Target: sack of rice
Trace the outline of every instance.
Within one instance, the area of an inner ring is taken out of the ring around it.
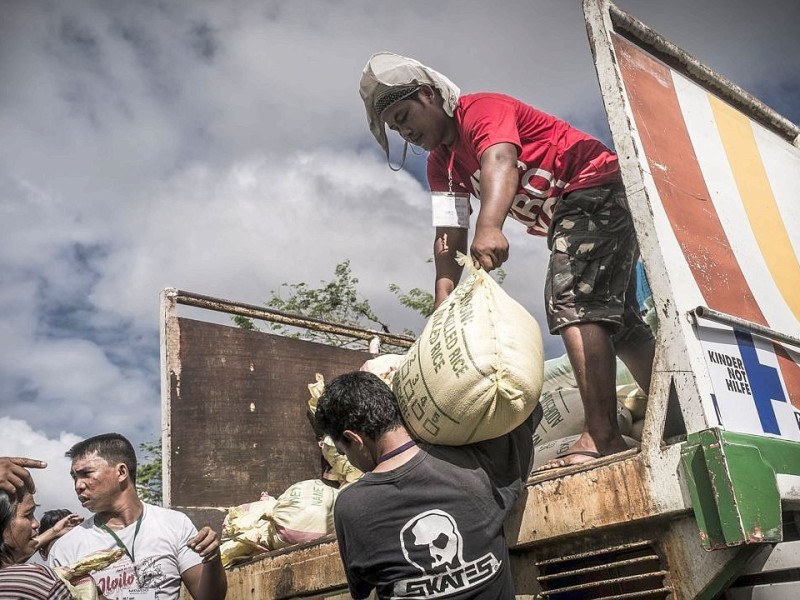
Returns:
[[[617,400],[627,408],[630,412],[634,421],[642,420],[645,414],[647,403],[647,396],[638,386],[635,382],[630,384],[617,386]]]
[[[269,546],[273,550],[294,544],[307,542],[334,532],[333,511],[337,490],[318,479],[298,482],[289,487],[278,499],[272,511],[272,520],[275,529],[270,531]]]
[[[575,379],[572,367],[566,353],[561,356],[553,359],[546,360],[544,364],[544,376],[542,388],[542,393],[553,390],[565,388],[573,388],[577,387],[577,382]],[[635,384],[635,380],[625,364],[618,357],[616,360],[616,386]]]
[[[81,558],[69,566],[58,566],[53,570],[66,586],[73,600],[98,600],[98,589],[94,580],[87,575],[93,572],[105,570],[124,556],[125,550],[119,547],[114,547],[106,550],[96,551]],[[26,594],[26,598],[32,597]]]
[[[315,413],[318,401],[324,392],[324,378],[322,374],[316,373],[314,383],[308,384],[308,388],[310,396],[308,403],[308,407],[312,414]]]
[[[579,434],[544,443],[534,449],[534,454],[533,465],[532,469],[535,470],[542,465],[551,460],[565,456],[571,446],[580,436]],[[622,436],[629,448],[638,448],[640,443],[628,436]]]
[[[421,335],[409,350],[394,377],[392,386],[399,403],[406,425],[414,437],[436,444],[461,445],[497,437],[512,431],[529,416],[538,403],[543,375],[543,359],[541,334],[535,319],[484,271],[475,268],[471,260],[459,254],[459,262],[467,268],[467,275],[432,315]]]
[[[274,526],[271,520],[273,509],[278,501],[264,492],[259,501],[244,504],[230,508],[223,523],[222,534],[222,542],[220,549],[223,566],[228,567],[245,558],[269,551],[269,537],[273,532]]]
[[[559,357],[554,359],[549,359],[544,362],[544,370],[542,391],[543,395],[546,391],[566,388],[575,388],[577,385],[573,371],[572,366],[566,353]]]
[[[376,357],[365,362],[359,370],[370,372],[376,375],[388,385],[391,386],[395,374],[405,359],[405,355],[393,354],[385,354]]]
[[[540,401],[543,411],[543,418],[534,433],[534,445],[538,446],[543,443],[581,433],[584,427],[585,417],[584,408],[580,393],[577,388],[567,388],[542,393]],[[617,420],[621,434],[625,435],[629,434],[632,423],[631,412],[624,406],[617,401]]]

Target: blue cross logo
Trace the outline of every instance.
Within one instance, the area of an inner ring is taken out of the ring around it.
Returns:
[[[764,432],[777,435],[781,434],[772,402],[777,401],[787,402],[778,372],[776,368],[759,362],[752,336],[746,332],[738,330],[734,330],[736,338],[761,424]]]

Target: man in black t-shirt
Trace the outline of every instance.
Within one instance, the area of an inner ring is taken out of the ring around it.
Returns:
[[[515,598],[502,524],[520,494],[530,470],[533,451],[532,434],[542,415],[539,409],[513,432],[498,438],[461,447],[417,445],[403,425],[400,411],[391,389],[376,376],[366,372],[352,372],[330,381],[318,403],[315,418],[320,429],[331,436],[340,452],[366,474],[361,479],[342,490],[337,499],[334,514],[337,537],[352,597],[356,599],[367,598],[374,588],[379,598]]]

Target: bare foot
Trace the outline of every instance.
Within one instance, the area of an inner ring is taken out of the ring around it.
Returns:
[[[594,461],[604,456],[612,455],[624,451],[629,448],[621,436],[618,436],[607,443],[602,445],[602,451],[593,440],[585,431],[578,440],[564,452],[535,469],[534,472],[538,472],[570,466],[581,464]]]

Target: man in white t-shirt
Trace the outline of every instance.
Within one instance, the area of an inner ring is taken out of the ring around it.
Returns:
[[[50,556],[50,566],[69,565],[91,553],[118,547],[124,550],[122,558],[105,569],[92,574],[102,595],[111,600],[178,600],[182,582],[195,600],[223,600],[227,590],[226,576],[220,559],[218,534],[208,526],[198,532],[187,516],[179,512],[144,503],[138,496],[135,485],[136,469],[135,451],[129,441],[120,434],[110,433],[93,437],[74,445],[65,455],[72,459],[71,474],[79,501],[95,515],[54,543]]]

